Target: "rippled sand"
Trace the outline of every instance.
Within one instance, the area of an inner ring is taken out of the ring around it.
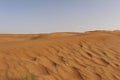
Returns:
[[[35,75],[35,77],[39,80],[120,80],[120,31],[91,31],[93,32],[78,33],[70,32],[64,33],[60,33],[40,34],[27,34],[29,35],[23,34],[25,35],[19,34],[13,34],[15,35],[9,34],[0,34],[0,80],[19,80],[27,76],[27,77],[31,77],[31,75]]]

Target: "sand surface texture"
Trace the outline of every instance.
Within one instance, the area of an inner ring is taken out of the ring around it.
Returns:
[[[12,34],[0,34],[0,80],[120,80],[120,31],[91,31],[93,32],[77,33],[68,32],[66,33],[60,33],[40,34],[28,34],[30,35],[22,34]],[[25,79],[25,78],[29,78],[30,79]]]

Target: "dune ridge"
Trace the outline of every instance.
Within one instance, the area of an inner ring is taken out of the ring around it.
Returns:
[[[0,80],[19,80],[24,77],[27,76],[31,76],[31,74],[35,75],[38,80],[120,80],[120,43],[120,31],[94,31],[90,32],[80,33],[68,32],[44,34],[27,34],[23,35],[21,34],[17,35],[3,34],[0,35]]]

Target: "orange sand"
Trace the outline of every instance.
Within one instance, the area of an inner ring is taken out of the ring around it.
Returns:
[[[120,31],[91,31],[93,32],[78,33],[74,33],[70,32],[71,33],[61,33],[41,34],[28,34],[30,35],[24,34],[25,35],[19,34],[14,35],[6,34],[0,34],[0,80],[19,80],[24,77],[26,76],[30,76],[31,74],[36,76],[38,80],[120,80]]]

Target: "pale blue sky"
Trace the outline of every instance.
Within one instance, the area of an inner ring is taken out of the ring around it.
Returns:
[[[102,29],[109,30],[120,29],[120,0],[0,0],[0,33],[37,33],[56,32],[79,32],[93,30],[97,30]]]

